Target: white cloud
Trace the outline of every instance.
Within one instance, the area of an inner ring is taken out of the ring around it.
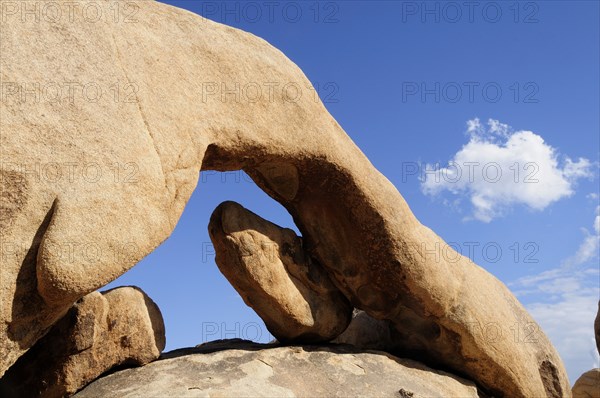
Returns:
[[[598,263],[598,253],[600,238],[600,206],[598,206],[594,222],[594,235],[585,229],[587,234],[575,254],[563,262],[561,267],[545,271],[539,274],[520,278],[508,286],[521,299],[534,296],[526,307],[556,347],[567,369],[572,384],[584,372],[592,368],[600,367],[600,360],[596,348],[593,330],[593,324],[597,311],[600,292],[600,267]],[[538,300],[543,297],[543,301]]]
[[[596,215],[593,224],[593,231],[591,234],[586,228],[582,228],[584,235],[584,239],[575,254],[564,261],[563,265],[567,267],[571,267],[583,264],[590,260],[598,257],[598,252],[600,248],[600,205],[596,209]]]
[[[564,176],[568,178],[572,178],[591,177],[591,164],[589,160],[584,158],[579,158],[578,162],[573,162],[570,158],[566,158],[565,165],[563,171]]]
[[[488,121],[489,129],[490,133],[498,135],[498,136],[507,137],[510,135],[510,128],[511,127],[506,124],[501,123],[497,120],[489,119]]]
[[[473,207],[472,218],[485,222],[501,216],[514,205],[521,204],[535,210],[542,210],[552,203],[561,199],[572,195],[575,182],[580,178],[592,177],[592,166],[589,160],[582,158],[574,161],[567,157],[560,163],[555,148],[547,144],[541,136],[530,131],[512,131],[508,125],[492,119],[487,121],[487,129],[477,118],[467,121],[467,132],[470,137],[468,143],[461,148],[445,166],[426,164],[421,184],[421,188],[424,194],[434,196],[446,191],[456,195],[468,196]]]

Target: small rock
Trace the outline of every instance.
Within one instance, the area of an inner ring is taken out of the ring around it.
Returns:
[[[399,391],[400,397],[403,398],[410,398],[414,397],[414,393],[404,390],[406,389],[401,388]]]

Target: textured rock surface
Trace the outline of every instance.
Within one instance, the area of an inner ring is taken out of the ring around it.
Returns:
[[[323,269],[304,252],[301,239],[291,229],[283,228],[263,219],[234,202],[225,202],[218,206],[211,217],[209,231],[216,253],[215,261],[221,271],[242,297],[247,305],[251,306],[265,322],[270,332],[281,342],[318,342],[329,341],[343,332],[351,320],[352,306],[333,284]]]
[[[514,340],[512,328],[537,328],[532,318],[504,285],[487,272],[446,246],[434,232],[419,223],[396,188],[374,168],[317,99],[302,71],[274,47],[254,36],[155,1],[128,1],[137,13],[126,21],[105,16],[115,15],[110,1],[94,2],[104,19],[92,24],[80,15],[59,20],[22,18],[20,13],[5,13],[2,23],[0,69],[3,92],[0,103],[1,189],[0,245],[2,249],[0,300],[0,374],[28,349],[79,298],[121,275],[169,236],[198,181],[198,170],[245,170],[260,187],[289,210],[301,232],[307,252],[321,264],[352,304],[379,319],[390,319],[403,334],[400,340],[406,352],[464,373],[500,397],[560,397],[570,394],[567,376],[555,349],[539,329],[529,341]],[[251,100],[225,91],[258,83],[264,94]],[[290,97],[290,84],[301,91],[303,95]],[[37,82],[40,100],[29,94]],[[490,325],[499,330],[490,338]]]
[[[188,350],[178,350],[178,356],[154,362],[142,368],[121,371],[96,381],[74,396],[80,398],[95,397],[115,397],[123,398],[165,396],[184,397],[234,397],[238,396],[267,397],[317,397],[412,397],[416,398],[435,397],[478,397],[476,387],[470,382],[443,372],[432,370],[415,361],[400,359],[379,351],[361,352],[342,347],[292,346],[267,349],[260,345],[240,342],[228,344],[230,349],[210,353],[210,345]]]
[[[575,383],[572,390],[573,398],[600,398],[600,369],[596,368],[589,371],[583,374]]]
[[[0,397],[61,397],[74,393],[114,366],[123,365],[142,365],[158,358],[165,345],[165,332],[162,316],[156,304],[138,288],[128,287],[121,287],[102,293],[94,292],[87,295],[76,303],[58,323],[23,356],[8,370],[0,381]]]

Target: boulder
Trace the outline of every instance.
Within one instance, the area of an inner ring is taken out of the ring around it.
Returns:
[[[575,383],[572,390],[572,394],[573,398],[600,398],[600,369],[596,368],[583,374]]]
[[[136,287],[120,287],[103,293],[93,292],[80,299],[53,328],[10,368],[0,380],[0,395],[4,397],[35,397],[56,398],[71,395],[105,372],[116,366],[134,366],[143,365],[158,358],[165,345],[165,331],[162,316],[156,304],[144,293]]]
[[[199,170],[245,170],[257,184],[290,212],[302,235],[305,251],[320,264],[351,303],[375,318],[390,320],[401,333],[399,340],[403,350],[433,365],[456,370],[481,384],[488,392],[505,397],[564,397],[571,393],[567,375],[555,349],[525,309],[499,280],[450,248],[435,233],[418,221],[398,191],[369,161],[314,95],[314,89],[302,71],[277,49],[253,35],[155,1],[128,1],[127,19],[114,17],[114,3],[107,1],[93,3],[102,19],[94,24],[83,16],[83,6],[71,18],[22,18],[22,10],[39,8],[39,2],[25,0],[18,2],[3,2],[0,121],[1,172],[0,179],[0,247],[2,262],[0,294],[0,374],[26,352],[75,301],[118,277],[147,255],[171,234],[197,183]],[[263,95],[247,98],[230,90],[259,85]],[[527,340],[514,338],[516,329],[534,330]]]
[[[225,202],[218,206],[211,217],[209,231],[216,253],[215,261],[221,271],[241,296],[246,304],[253,308],[264,321],[270,333],[282,343],[301,342],[305,343],[329,341],[343,332],[350,322],[352,311],[350,303],[333,284],[321,266],[305,253],[301,239],[291,229],[283,228],[263,219],[234,202]]]
[[[216,350],[209,344],[192,349],[179,350],[163,359],[139,368],[120,371],[97,380],[74,396],[78,398],[97,397],[109,398],[113,397],[124,398],[165,396],[184,397],[233,397],[237,396],[268,397],[317,397],[391,397],[398,398],[451,397],[478,398],[477,388],[472,382],[444,372],[431,369],[415,361],[397,358],[381,351],[359,351],[348,347],[324,346],[299,346],[273,347],[241,341],[217,344]]]

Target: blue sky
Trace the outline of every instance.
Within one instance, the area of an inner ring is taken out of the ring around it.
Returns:
[[[300,66],[316,88],[327,108],[378,169],[398,188],[420,220],[509,286],[549,335],[565,362],[571,381],[598,364],[592,325],[600,292],[598,191],[599,179],[599,23],[598,1],[476,2],[344,1],[212,2],[167,0],[163,1],[252,33],[267,40]],[[263,341],[271,339],[261,320],[249,309],[217,269],[207,231],[208,219],[213,209],[223,200],[233,200],[279,225],[294,228],[288,212],[260,191],[242,172],[216,173],[202,173],[199,184],[173,234],[164,244],[110,286],[134,284],[144,289],[160,305],[167,327],[167,350],[221,338],[240,337]]]

